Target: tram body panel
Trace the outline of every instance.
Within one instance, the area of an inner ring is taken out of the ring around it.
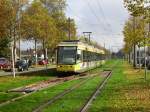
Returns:
[[[57,71],[62,72],[82,72],[92,68],[102,65],[100,64],[104,64],[105,61],[101,59],[100,61],[100,55],[103,55],[104,53],[104,51],[100,49],[94,47],[90,45],[80,42],[63,42],[58,45],[57,54]]]

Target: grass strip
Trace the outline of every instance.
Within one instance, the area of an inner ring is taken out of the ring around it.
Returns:
[[[8,93],[2,92],[0,94],[0,103],[1,103],[14,98],[17,97],[21,96],[23,94],[17,93],[10,93],[12,94]]]
[[[95,78],[89,81],[83,85],[79,88],[69,94],[65,95],[62,99],[56,102],[47,108],[42,111],[46,112],[75,112],[79,111],[84,104],[88,99],[93,92],[94,92],[98,85],[103,79],[105,77],[102,77],[98,76],[100,77],[95,77]],[[100,70],[106,69],[110,69],[116,64],[116,60],[108,60],[104,65],[95,69],[89,72],[91,73],[95,73],[100,72]]]
[[[98,84],[102,81],[103,78],[99,76],[97,76],[89,80],[81,86],[70,93],[66,95],[62,98],[51,105],[42,111],[47,112],[75,112],[79,111],[84,104],[95,90],[96,89]]]
[[[0,77],[0,92],[4,92],[8,90],[20,87],[31,84],[41,81],[47,80],[51,78],[51,77],[55,77],[56,75],[57,74],[53,71],[51,71],[47,74],[42,73],[40,74],[34,74],[22,76],[16,76],[16,78],[15,78],[8,76],[4,77]],[[105,68],[111,67],[110,66],[111,64],[115,62],[115,60],[110,60],[106,62],[107,63],[102,66],[97,68],[90,71],[90,73],[95,73],[99,71],[104,69]]]
[[[5,91],[15,88],[31,84],[46,80],[49,80],[54,77],[53,73],[54,74],[57,74],[53,72],[55,71],[51,71],[51,72],[48,73],[50,74],[44,75],[46,74],[42,75],[35,74],[24,76],[18,76],[15,78],[9,77],[11,76],[5,77],[0,77],[0,92],[2,92],[3,92],[3,94],[1,93],[0,96],[0,103],[7,101],[13,98],[21,96],[23,94],[13,93],[6,93]],[[90,73],[95,73],[100,70],[100,67],[97,68],[92,70],[91,69]],[[109,64],[109,60],[108,62],[105,63]],[[51,76],[53,75],[53,77]],[[49,77],[50,76],[52,77]]]
[[[48,70],[48,73],[45,72],[33,73],[25,75],[17,75],[16,78],[14,78],[10,76],[0,77],[0,92],[2,92],[12,89],[20,87],[31,84],[41,81],[48,80],[54,77],[56,77],[56,72],[53,70],[49,71]]]
[[[111,70],[112,67],[116,64],[117,60],[113,60],[115,59],[111,60],[106,60],[105,64],[102,65],[94,69],[89,71],[91,73],[95,73],[106,70]]]
[[[149,92],[150,84],[150,77],[148,74],[148,79],[145,83],[143,76],[144,78],[144,72],[142,69],[141,71],[133,69],[132,67],[125,62],[126,63],[122,63],[121,60],[116,66],[114,69],[113,74],[111,78],[105,88],[102,92],[93,103],[90,108],[89,111],[90,112],[133,112],[137,111],[144,112],[150,111],[150,106],[149,108],[150,102],[149,103],[150,98],[149,96],[150,94],[150,90]]]
[[[42,103],[46,102],[53,97],[69,88],[74,85],[78,83],[82,80],[84,79],[78,79],[80,80],[75,80],[67,82],[64,83],[50,88],[48,88],[44,90],[34,93],[29,96],[26,97],[22,99],[20,99],[14,102],[11,102],[10,104],[0,107],[0,112],[30,112],[41,104],[44,104]]]
[[[4,77],[0,78],[0,91],[2,92],[15,88],[27,85],[32,84],[37,82],[46,80],[51,79],[51,77],[47,77],[35,76],[29,77],[31,76],[27,77],[29,76],[17,76],[16,78]]]
[[[47,74],[42,74],[44,75],[40,74],[41,75],[35,74],[28,75],[26,76],[27,75],[23,76],[17,76],[15,79],[11,77],[0,77],[0,93],[1,91],[0,96],[0,103],[11,99],[22,95],[18,93],[9,93],[9,94],[2,91],[5,91],[15,88],[31,84],[42,81],[47,80],[48,80],[53,77],[54,77],[56,73],[55,74],[53,70],[52,72],[50,72]],[[111,64],[115,62],[114,60],[110,60],[106,62],[107,63],[102,66],[102,67],[98,67],[98,68],[91,71],[89,72],[91,73],[95,73],[100,70],[102,70],[102,68],[105,68],[106,64],[107,66],[107,67],[111,65]]]

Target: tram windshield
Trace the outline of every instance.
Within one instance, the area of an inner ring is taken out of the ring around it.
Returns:
[[[76,63],[76,59],[77,47],[70,47],[66,46],[68,47],[59,47],[58,50],[58,64],[75,64]]]

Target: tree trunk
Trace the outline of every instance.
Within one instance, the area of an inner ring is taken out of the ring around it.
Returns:
[[[46,49],[45,44],[45,40],[43,40],[43,49],[44,59],[46,59]]]
[[[140,45],[139,48],[139,70],[141,70],[141,56]]]
[[[129,52],[129,62],[131,65],[131,60],[132,56],[131,52]]]
[[[37,66],[37,39],[35,39],[35,63]]]
[[[133,67],[136,68],[136,63],[137,65],[136,61],[137,63],[137,58],[136,60],[137,56],[136,53],[137,55],[136,50],[136,45],[134,43],[133,48]]]
[[[13,48],[15,48],[13,50],[14,54],[13,52],[14,57],[13,55],[14,59],[14,62],[16,62],[16,32],[15,25],[13,30],[14,30],[13,34],[14,32],[13,37],[14,35],[13,39],[14,37],[14,44]]]

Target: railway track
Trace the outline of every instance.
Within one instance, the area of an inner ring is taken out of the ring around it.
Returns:
[[[68,81],[75,80],[77,80],[81,78],[85,78],[85,79],[90,76],[85,73],[87,72],[85,72],[80,74],[77,76],[78,75],[74,75],[66,77],[55,78],[47,81],[43,81],[39,83],[34,84],[23,87],[12,89],[7,91],[8,94],[14,92],[22,93],[22,95],[18,97],[16,97],[14,98],[1,103],[0,102],[0,107],[1,107],[15,101],[26,97],[38,91],[40,91],[44,89],[58,85]],[[95,76],[95,75],[96,74],[92,75]]]
[[[84,80],[70,88],[58,94],[52,98],[48,101],[42,104],[38,107],[33,110],[33,112],[40,112],[46,107],[50,105],[61,98],[67,94],[68,94],[77,88],[79,88],[79,87],[90,79],[92,79],[90,78],[96,76],[100,75],[98,73],[90,75],[89,76],[89,71],[85,72],[81,74],[78,75],[80,76],[75,76],[75,75],[63,78],[62,77],[60,78],[49,81],[49,83],[45,85],[47,86],[38,87],[37,85],[33,86],[33,84],[30,89],[30,87],[26,88],[22,89],[24,88],[20,88],[17,90],[13,90],[10,92],[24,92],[26,93],[22,96],[14,98],[8,101],[4,102],[0,104],[0,107],[8,104],[17,100],[21,99],[34,93],[37,91],[42,90],[46,88],[51,87],[56,85],[61,84],[67,81],[76,80],[81,79],[79,78],[84,78]],[[115,66],[117,63],[109,69],[103,71],[105,72],[102,73],[105,78],[104,79],[102,82],[90,97],[88,100],[81,109],[80,112],[86,112],[92,102],[96,97],[99,93],[100,94],[104,86],[106,85],[107,81],[110,77],[112,72],[111,71]],[[52,86],[48,86],[51,84],[52,84]],[[34,88],[35,90],[32,89]],[[39,85],[41,85],[40,83]]]
[[[92,76],[84,80],[83,80],[79,83],[66,90],[59,94],[54,97],[47,102],[45,102],[45,103],[40,105],[39,107],[32,111],[35,112],[40,112],[46,107],[50,105],[64,96],[68,94],[77,88],[78,88],[83,84],[87,82],[87,81],[91,79],[91,77],[97,76],[95,75],[93,76]]]
[[[108,80],[111,76],[112,75],[112,71],[104,71],[103,74],[106,75],[107,75],[104,79],[100,84],[98,87],[91,96],[88,100],[83,106],[80,111],[81,112],[87,112],[87,111],[93,100],[95,100],[98,95],[99,95],[106,84]]]
[[[90,97],[87,101],[83,106],[82,108],[81,106],[80,112],[87,112],[89,107],[96,98],[99,94],[100,95],[103,89],[107,83],[108,79],[110,78],[112,74],[112,70],[115,68],[118,63],[117,61],[116,63],[111,66],[110,68],[104,69],[104,72],[103,72],[106,76],[103,81],[99,84],[97,88]]]
[[[79,88],[82,84],[86,83],[90,78],[91,80],[91,77],[98,76],[98,73],[96,74],[89,75],[89,71],[85,72],[81,74],[74,76],[76,75],[66,77],[56,78],[47,82],[46,82],[45,86],[41,86],[41,84],[38,84],[40,85],[38,88],[38,85],[32,85],[30,89],[30,86],[27,86],[29,87],[22,89],[24,88],[18,88],[15,90],[16,89],[9,91],[12,92],[24,92],[25,94],[21,96],[14,98],[0,104],[0,107],[6,105],[10,103],[18,100],[28,96],[38,91],[45,89],[49,87],[55,86],[63,83],[67,81],[76,80],[80,79],[81,78],[85,78],[84,80],[70,88],[58,94],[52,98],[48,101],[42,104],[33,110],[33,112],[40,112],[45,108],[61,98],[67,94],[68,94],[77,88]],[[103,81],[98,86],[98,87],[89,98],[85,104],[84,104],[82,108],[81,106],[80,112],[86,112],[94,99],[96,98],[98,94],[100,94],[103,88],[106,84],[108,79],[111,77],[111,73],[112,73],[111,71],[115,66],[117,63],[117,61],[115,64],[108,69],[105,69],[103,73],[102,71],[102,75],[105,77]],[[49,86],[50,85],[52,86]],[[36,90],[33,90],[34,89]]]
[[[43,104],[42,104],[34,110],[32,111],[35,112],[40,112],[45,108],[54,103],[61,98],[70,93],[81,86],[82,85],[96,76],[100,75],[98,74],[96,75],[92,75],[94,76],[89,77],[86,79],[77,84],[70,88],[57,95],[48,101]],[[82,108],[81,110],[85,108],[86,107],[88,107],[95,97],[99,92],[99,90],[103,88],[105,84],[111,75],[111,71],[105,71],[101,74],[105,77],[104,79],[101,84],[100,84],[96,90],[92,95],[88,101]],[[84,112],[86,111],[82,111],[80,112]]]

